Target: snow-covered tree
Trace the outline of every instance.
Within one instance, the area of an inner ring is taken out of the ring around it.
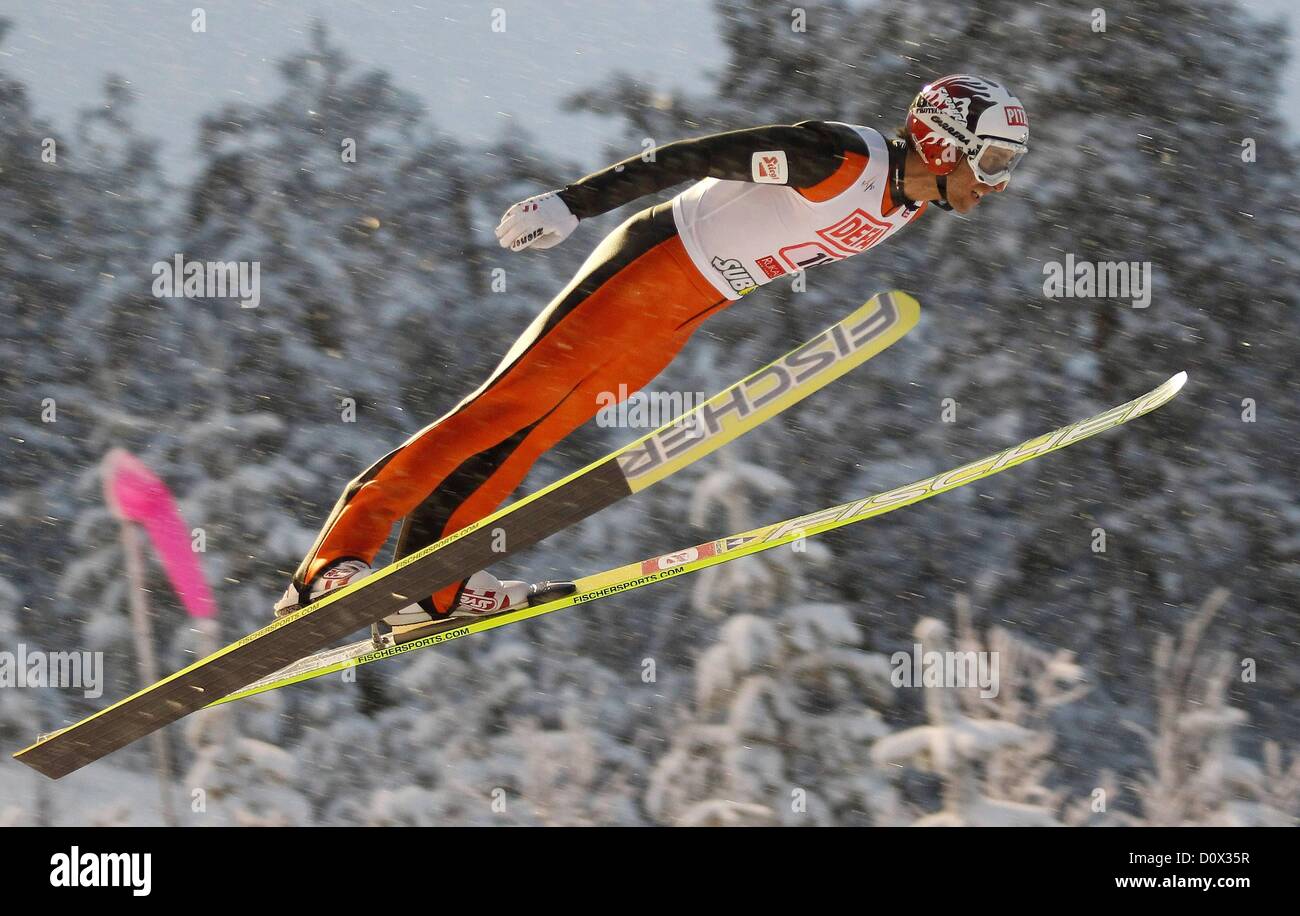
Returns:
[[[1249,722],[1249,714],[1229,701],[1234,682],[1249,686],[1237,674],[1245,669],[1232,652],[1207,650],[1202,644],[1208,627],[1230,599],[1227,590],[1217,589],[1207,597],[1198,611],[1186,621],[1178,639],[1163,633],[1154,646],[1152,672],[1155,709],[1154,732],[1133,721],[1125,724],[1141,734],[1151,756],[1151,770],[1140,777],[1133,789],[1142,810],[1141,818],[1123,817],[1120,822],[1167,826],[1294,826],[1300,815],[1300,759],[1292,752],[1288,766],[1277,741],[1268,741],[1263,762],[1243,755],[1239,731]]]
[[[882,737],[872,748],[872,760],[881,768],[911,766],[936,775],[941,783],[942,808],[917,818],[915,826],[1059,826],[1055,813],[1060,798],[1043,783],[1049,768],[1042,763],[1051,737],[1037,727],[1045,709],[1073,699],[1081,671],[1066,658],[1046,655],[998,630],[985,646],[966,625],[959,644],[952,643],[947,626],[935,618],[924,618],[915,625],[915,643],[926,653],[981,653],[996,660],[997,688],[995,697],[984,697],[978,684],[923,684],[927,723]]]
[[[897,797],[881,773],[867,762],[871,744],[889,731],[876,708],[889,701],[888,664],[884,657],[860,650],[861,635],[843,606],[801,603],[768,620],[749,614],[735,614],[720,628],[719,641],[703,652],[696,665],[693,709],[678,729],[672,749],[656,765],[645,800],[647,810],[661,824],[719,823],[788,825],[889,824],[898,818]]]

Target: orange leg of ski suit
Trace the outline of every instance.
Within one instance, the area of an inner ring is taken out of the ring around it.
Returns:
[[[405,519],[396,552],[399,559],[489,514],[514,492],[539,457],[610,402],[597,399],[642,389],[668,364],[703,320],[730,304],[694,267],[676,233],[669,204],[660,205],[632,217],[600,243],[572,281],[527,328],[488,380],[441,419],[424,428],[349,484],[295,578],[300,588],[311,581],[330,561],[351,556],[372,564],[396,521]],[[439,591],[432,599],[437,611],[446,612],[456,602],[463,581]]]

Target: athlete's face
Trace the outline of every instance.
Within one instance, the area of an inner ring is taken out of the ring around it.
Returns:
[[[1010,181],[1005,181],[995,186],[984,184],[976,178],[967,160],[963,158],[957,168],[949,175],[947,183],[947,193],[948,201],[956,212],[964,214],[973,210],[986,195],[1003,191],[1008,185]]]

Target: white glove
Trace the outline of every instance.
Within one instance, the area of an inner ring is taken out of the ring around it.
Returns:
[[[570,235],[580,222],[555,191],[528,198],[509,207],[495,230],[500,246],[518,252],[527,248],[549,249],[557,245]]]

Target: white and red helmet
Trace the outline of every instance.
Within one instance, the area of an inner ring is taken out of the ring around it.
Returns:
[[[1001,84],[975,76],[958,74],[944,77],[923,86],[909,108],[905,129],[927,169],[937,175],[949,175],[965,156],[978,180],[992,186],[1005,182],[1027,150],[1028,120],[1023,104]]]

